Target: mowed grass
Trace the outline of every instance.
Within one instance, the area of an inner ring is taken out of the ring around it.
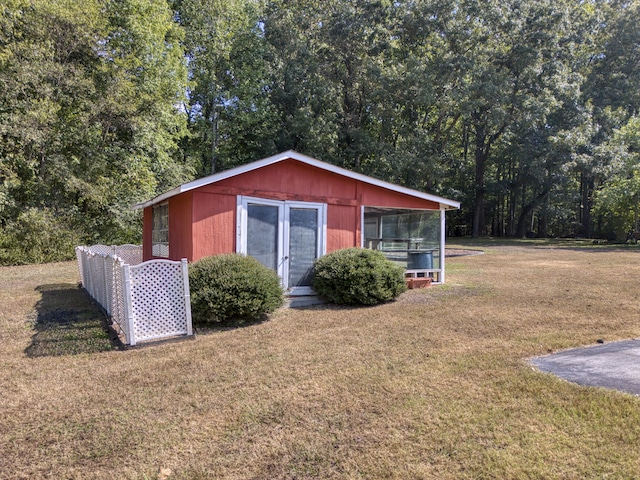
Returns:
[[[579,386],[533,370],[526,359],[569,347],[640,337],[640,249],[582,248],[573,244],[513,243],[487,245],[484,255],[450,258],[445,286],[407,292],[397,302],[370,308],[340,308],[325,306],[277,311],[267,322],[238,329],[199,332],[198,339],[119,351],[106,348],[99,334],[80,336],[79,331],[100,332],[101,316],[76,289],[78,273],[74,263],[0,268],[0,478],[261,479],[619,479],[640,478],[640,398],[619,392]],[[36,322],[49,311],[72,313],[67,335],[76,334],[82,347],[65,344],[64,335],[47,337],[52,345],[39,343],[46,328]]]

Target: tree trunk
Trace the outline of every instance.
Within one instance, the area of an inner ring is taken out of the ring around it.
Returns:
[[[522,238],[526,237],[528,221],[531,217],[533,210],[541,204],[547,197],[549,192],[549,188],[545,187],[543,191],[535,197],[532,200],[529,204],[523,206],[522,210],[518,219],[516,235],[518,238]]]
[[[212,122],[211,120],[212,128],[211,156],[211,174],[216,173],[217,161],[217,155],[218,133],[218,114],[216,105],[214,104],[212,112]]]
[[[548,207],[549,199],[548,195],[543,202],[543,206],[540,212],[538,224],[538,230],[537,234],[538,238],[548,238]]]
[[[476,185],[474,212],[473,222],[472,237],[477,238],[481,236],[484,232],[484,190],[483,186]]]
[[[487,135],[478,131],[476,133],[475,158],[475,194],[474,213],[472,229],[472,237],[477,238],[484,234],[485,225],[484,198],[485,188],[484,179],[488,154],[488,149],[485,142]]]
[[[592,176],[584,172],[581,172],[581,203],[580,220],[582,227],[582,234],[587,238],[591,238],[592,234],[592,218],[591,213],[592,207],[591,196],[594,186],[594,180]]]

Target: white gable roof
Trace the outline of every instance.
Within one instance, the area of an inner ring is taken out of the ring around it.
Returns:
[[[447,209],[460,209],[460,202],[455,201],[400,186],[341,168],[299,153],[292,150],[285,152],[260,160],[205,177],[187,183],[166,192],[148,201],[139,203],[132,206],[134,210],[142,209],[162,202],[176,195],[230,178],[248,172],[289,159],[293,159],[315,167],[369,184],[414,197],[439,203],[441,208]]]

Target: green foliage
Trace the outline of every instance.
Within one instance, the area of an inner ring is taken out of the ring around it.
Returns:
[[[192,314],[194,322],[207,323],[241,323],[259,320],[279,307],[283,305],[283,291],[278,275],[254,258],[237,254],[224,254],[204,258],[189,266],[189,274]]]
[[[315,266],[314,288],[319,295],[332,303],[350,305],[371,305],[391,301],[406,290],[404,268],[395,264],[386,258],[381,252],[362,248],[347,248],[330,253],[316,260]]]
[[[640,117],[631,117],[627,123],[621,128],[616,130],[608,142],[601,146],[597,152],[600,156],[607,158],[606,179],[595,194],[594,207],[594,213],[601,218],[600,230],[604,232],[612,232],[612,237],[618,240],[625,240],[629,232],[640,232]]]
[[[60,218],[47,209],[38,209],[32,208],[21,213],[17,219],[9,223],[0,233],[0,265],[14,265],[51,262],[67,260],[75,257],[74,247],[82,243],[78,234]]]
[[[371,2],[367,1],[310,0],[255,2],[251,0],[206,0],[206,9],[193,0],[177,0],[175,4],[185,30],[194,85],[189,154],[199,155],[207,173],[213,156],[219,169],[292,148],[333,163],[403,185],[463,201],[463,212],[449,214],[478,234],[521,236],[535,229],[539,235],[591,234],[593,200],[606,164],[594,151],[639,108],[637,47],[639,2],[506,1],[488,0],[480,6],[472,1]]]
[[[622,230],[637,222],[637,200],[625,201],[624,189],[634,188],[613,152],[616,132],[640,111],[639,2],[547,0],[468,1],[373,2],[365,0],[85,0],[5,0],[0,7],[0,227],[16,228],[22,213],[32,209],[55,212],[86,242],[119,243],[139,236],[140,220],[128,207],[192,178],[290,149],[392,182],[462,201],[463,209],[447,216],[476,234],[520,236],[534,229],[538,235],[579,235]]]
[[[267,140],[273,136],[278,122],[269,97],[270,90],[266,44],[259,26],[261,11],[260,2],[244,0],[175,0],[174,5],[179,13],[178,18],[185,31],[184,45],[189,62],[189,68],[191,81],[189,94],[191,102],[188,112],[191,136],[183,143],[183,154],[198,164],[199,175],[206,175],[276,153],[273,142]]]
[[[54,212],[85,242],[122,242],[139,235],[140,215],[130,212],[130,205],[153,196],[190,178],[190,168],[176,155],[178,142],[186,133],[186,116],[181,109],[186,93],[186,64],[181,45],[182,29],[175,23],[165,0],[120,0],[73,2],[62,0],[12,1],[0,7],[0,213],[0,226],[10,228],[12,232],[29,231],[31,217],[22,214],[31,209]],[[6,240],[5,249],[17,249],[15,254],[5,252],[8,257],[27,258],[20,249],[29,248]],[[33,253],[32,258],[42,258],[42,253]]]

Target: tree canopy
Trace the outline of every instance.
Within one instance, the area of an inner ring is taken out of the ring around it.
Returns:
[[[462,209],[449,220],[450,234],[513,236],[593,236],[624,240],[629,231],[638,231],[638,120],[640,104],[640,2],[636,0],[506,0],[400,0],[88,0],[80,5],[62,0],[5,0],[0,12],[0,263],[53,259],[74,242],[115,242],[139,240],[140,219],[128,206],[185,181],[289,149],[392,182],[462,201]],[[50,237],[37,254],[24,249],[44,228]]]
[[[79,3],[56,0],[11,0],[2,7],[0,31],[0,223],[3,228],[0,255],[6,263],[40,259],[30,251],[30,245],[43,229],[59,233],[43,246],[42,258],[51,259],[60,255],[60,249],[76,242],[123,242],[139,238],[139,219],[129,210],[130,205],[189,178],[191,171],[177,153],[179,139],[187,133],[187,118],[181,106],[185,104],[187,72],[182,45],[183,30],[174,22],[172,12],[164,1],[138,0],[87,1]]]

